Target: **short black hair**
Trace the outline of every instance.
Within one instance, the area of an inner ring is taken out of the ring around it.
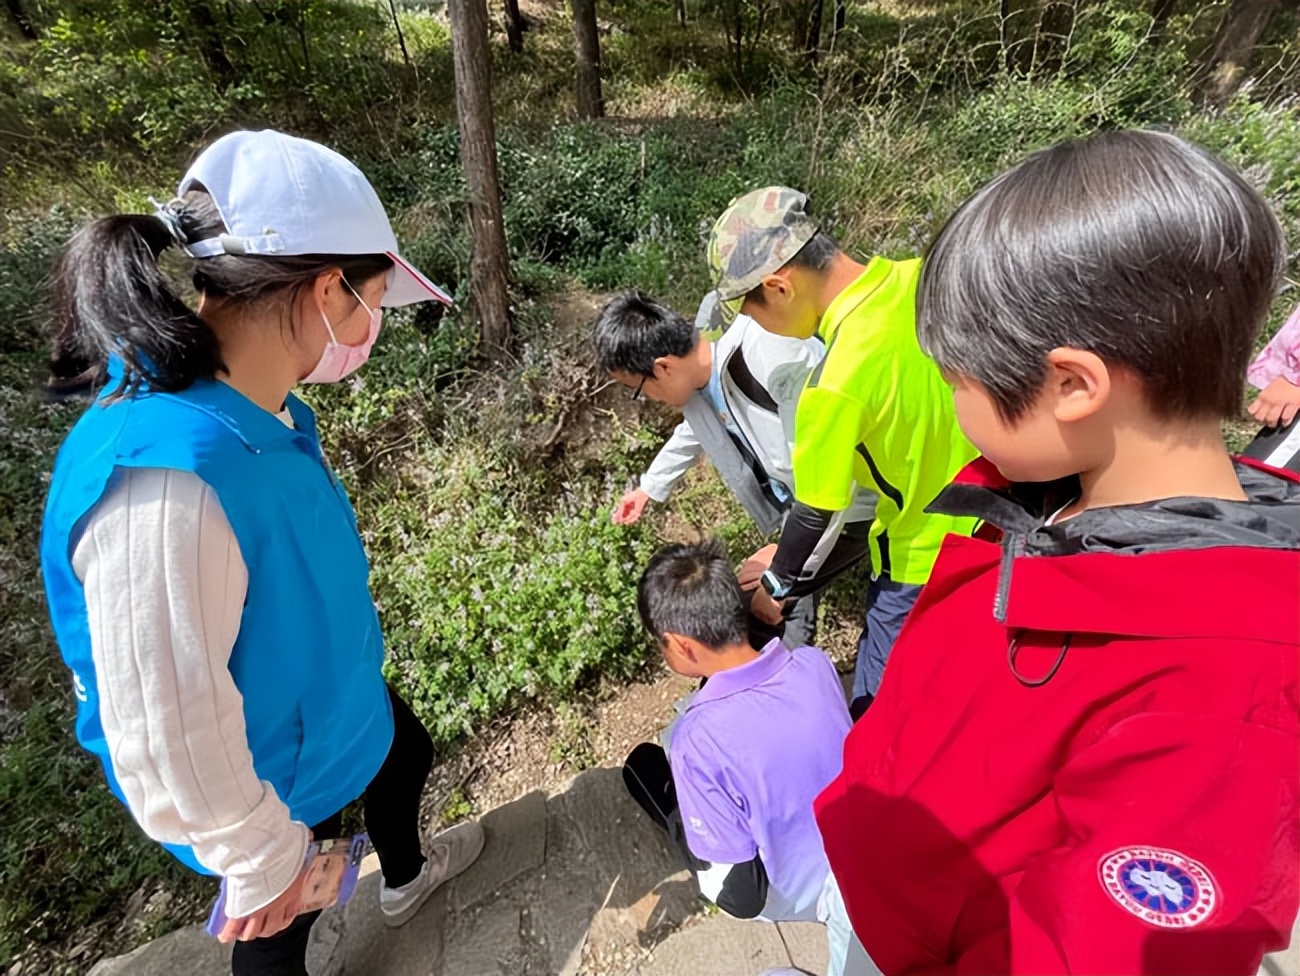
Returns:
[[[825,272],[840,253],[841,249],[833,237],[824,231],[818,230],[783,267],[798,267],[817,272]],[[752,300],[761,305],[765,302],[761,283],[744,296],[748,300]]]
[[[717,539],[694,544],[675,544],[662,548],[652,556],[638,584],[638,609],[645,628],[661,643],[669,633],[691,638],[712,649],[719,649],[745,642],[747,633],[745,603],[739,583],[725,549]]]
[[[654,376],[654,362],[663,356],[683,357],[690,353],[698,340],[698,333],[694,326],[672,309],[639,290],[629,290],[614,297],[603,308],[594,328],[597,365],[607,372],[620,372],[647,377]]]
[[[1046,378],[1048,353],[1059,346],[1086,350],[1137,375],[1152,413],[1165,419],[1233,416],[1239,412],[1247,364],[1278,287],[1285,259],[1281,227],[1265,200],[1243,177],[1208,152],[1166,132],[1109,131],[1039,151],[988,183],[954,213],[932,243],[925,259],[917,296],[918,336],[922,347],[944,370],[972,378],[987,389],[1004,421],[1015,423],[1034,402]]]
[[[826,271],[841,252],[839,245],[826,231],[818,230],[788,262],[785,266],[801,267],[813,271]]]

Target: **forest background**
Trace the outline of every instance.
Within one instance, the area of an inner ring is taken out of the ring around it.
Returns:
[[[311,390],[328,452],[352,493],[373,566],[372,584],[390,646],[390,673],[447,752],[465,747],[486,725],[531,708],[565,708],[572,694],[613,686],[653,666],[633,608],[635,578],[646,556],[667,536],[719,533],[740,557],[761,541],[707,471],[635,527],[611,526],[608,509],[671,428],[666,412],[634,406],[593,369],[587,344],[592,311],[607,292],[636,285],[691,313],[708,286],[702,246],[710,222],[736,193],[777,182],[808,190],[823,222],[853,254],[917,255],[956,203],[1026,151],[1109,127],[1154,126],[1182,133],[1241,166],[1276,206],[1293,249],[1300,238],[1300,1],[1286,0],[453,0],[117,0],[6,0],[0,27],[0,824],[0,972],[80,972],[101,955],[197,918],[211,894],[139,833],[72,738],[73,695],[46,622],[35,549],[53,452],[83,405],[47,396],[46,282],[55,255],[83,219],[115,211],[148,212],[147,196],[166,199],[196,149],[232,128],[273,126],[326,142],[358,162],[380,191],[408,257],[457,296],[456,309],[390,313],[371,364],[347,385]],[[852,619],[859,594],[850,580],[833,593],[826,612]],[[123,918],[143,903],[164,905],[123,936]],[[1297,299],[1284,290],[1270,329]],[[1227,425],[1236,446],[1251,430],[1245,422]]]

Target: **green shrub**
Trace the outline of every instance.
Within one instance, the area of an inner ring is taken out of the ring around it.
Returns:
[[[23,353],[35,353],[47,347],[47,338],[44,333],[44,307],[48,290],[48,282],[55,256],[79,224],[79,220],[66,209],[55,207],[39,218],[14,221],[0,237],[0,354],[7,357]]]
[[[775,182],[807,189],[823,224],[856,254],[916,255],[953,208],[985,179],[1035,148],[1110,126],[1153,125],[1178,130],[1242,166],[1273,200],[1292,242],[1300,238],[1300,112],[1294,102],[1295,14],[1281,12],[1260,47],[1264,78],[1217,111],[1193,107],[1193,69],[1225,3],[1181,6],[1161,37],[1152,36],[1149,0],[1105,0],[1081,5],[1068,41],[1026,60],[1019,40],[1003,49],[995,6],[986,0],[850,5],[848,27],[816,67],[788,49],[788,4],[765,24],[763,49],[735,74],[722,20],[732,0],[695,5],[684,29],[660,0],[619,0],[602,15],[607,100],[614,118],[598,124],[572,124],[572,41],[562,13],[529,32],[522,57],[494,42],[492,55],[506,229],[513,259],[519,359],[493,376],[478,373],[476,325],[463,310],[390,311],[370,366],[346,384],[311,389],[326,449],[352,494],[373,565],[373,582],[391,654],[390,673],[445,746],[521,700],[560,701],[592,674],[624,675],[649,658],[632,601],[636,578],[659,540],[719,534],[738,559],[763,542],[715,477],[699,470],[636,527],[612,527],[604,507],[663,441],[664,414],[646,410],[633,422],[601,405],[589,415],[612,418],[612,433],[593,421],[571,437],[568,455],[547,445],[592,389],[579,323],[551,321],[539,299],[576,281],[594,290],[645,286],[688,310],[709,285],[702,252],[710,223],[736,193]],[[389,207],[406,255],[466,306],[471,246],[454,113],[449,37],[435,0],[398,0],[410,65],[404,61],[384,5],[335,0],[263,0],[257,4],[47,0],[24,7],[40,17],[41,41],[5,40],[0,61],[4,202],[11,212],[0,215],[0,644],[0,815],[9,826],[0,847],[0,967],[26,945],[54,945],[88,919],[111,925],[128,898],[154,879],[192,893],[197,883],[140,836],[72,737],[72,702],[42,608],[35,550],[45,481],[55,448],[78,408],[43,404],[35,394],[45,352],[41,299],[52,256],[75,225],[77,208],[137,208],[166,189],[199,143],[231,127],[274,125],[325,139],[359,161]],[[202,5],[219,12],[235,79],[222,79],[194,14]],[[837,582],[826,606],[856,615],[863,581]],[[574,720],[569,760],[582,764],[581,731]]]
[[[434,454],[419,481],[394,491],[365,518],[367,546],[375,556],[372,581],[390,650],[389,667],[440,744],[455,740],[508,703],[525,696],[571,692],[583,676],[596,672],[624,676],[643,660],[645,647],[634,605],[635,584],[651,545],[643,528],[613,526],[606,508],[597,508],[571,486],[551,505],[518,489],[518,475],[468,443],[456,451]]]
[[[1253,100],[1248,93],[1241,93],[1219,112],[1191,114],[1180,127],[1182,134],[1221,155],[1245,171],[1269,198],[1284,224],[1288,243],[1294,248],[1300,239],[1300,106],[1293,101],[1276,104],[1262,104]]]
[[[178,894],[180,911],[168,927],[188,920],[185,910],[194,898],[211,897],[214,887],[180,866],[161,847],[147,839],[104,785],[100,768],[72,739],[72,695],[67,682],[59,682],[57,696],[46,692],[27,710],[17,735],[0,748],[0,813],[7,825],[0,843],[0,965],[7,965],[15,953],[32,944],[61,940],[77,928],[102,921],[110,906],[121,906],[143,885],[165,884]]]

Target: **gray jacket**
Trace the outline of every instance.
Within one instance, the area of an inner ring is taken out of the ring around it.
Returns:
[[[741,314],[713,345],[713,370],[720,379],[726,409],[770,479],[780,483],[793,497],[792,451],[796,406],[807,377],[824,355],[823,345],[817,339],[799,340],[770,334],[749,317]],[[704,456],[714,465],[722,479],[764,534],[774,533],[782,524],[786,509],[773,503],[732,438],[706,395],[697,391],[682,408],[684,418],[639,481],[641,489],[658,502],[665,501],[680,478]],[[729,367],[738,351],[755,382],[767,392],[777,409],[758,404],[739,389]],[[874,512],[874,498],[858,496],[844,521],[870,520]]]

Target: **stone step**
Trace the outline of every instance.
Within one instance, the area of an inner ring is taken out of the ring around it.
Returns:
[[[791,959],[777,926],[770,923],[743,921],[720,914],[698,920],[671,936],[655,948],[653,954],[635,969],[636,976],[681,976],[688,973],[707,974],[711,976],[755,976],[765,970],[791,966]]]
[[[652,976],[699,974],[750,976],[787,966],[813,975],[826,972],[826,944],[824,927],[813,923],[769,923],[736,920],[720,913],[705,913],[693,878],[682,868],[664,833],[653,825],[626,793],[618,769],[596,769],[583,772],[556,796],[532,792],[483,816],[488,844],[477,863],[434,895],[419,914],[400,930],[385,927],[378,905],[379,873],[375,857],[366,860],[357,891],[348,905],[325,912],[312,930],[308,959],[312,976],[572,976],[619,973]],[[97,963],[90,976],[224,976],[229,973],[230,947],[219,944],[196,926],[171,933],[124,956]],[[1300,976],[1294,937],[1290,951],[1265,959],[1262,976]]]

